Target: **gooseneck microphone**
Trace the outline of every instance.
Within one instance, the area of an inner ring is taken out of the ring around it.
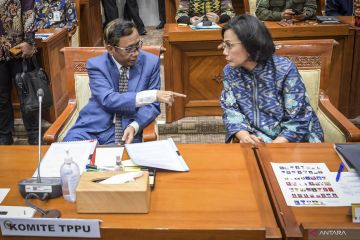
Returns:
[[[44,93],[43,89],[39,88],[37,92],[38,99],[39,103],[39,120],[38,128],[39,126],[38,133],[38,156],[37,173],[37,177],[30,178],[22,180],[18,182],[19,190],[21,194],[24,198],[38,198],[44,200],[58,197],[62,195],[61,180],[60,178],[53,177],[41,178],[40,172],[41,156],[41,125],[42,103]]]
[[[41,125],[42,105],[42,101],[44,94],[44,92],[42,88],[41,88],[39,89],[38,89],[37,93],[39,104],[39,110],[38,117],[39,115],[38,128],[38,158],[37,173],[38,171],[37,178],[37,182],[40,183],[41,183],[40,171],[41,153],[41,130],[42,132]]]
[[[212,26],[212,22],[209,20],[208,20],[206,7],[207,1],[208,0],[203,0],[204,8],[204,16],[202,22],[204,27],[205,26]]]

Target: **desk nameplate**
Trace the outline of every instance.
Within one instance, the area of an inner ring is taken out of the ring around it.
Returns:
[[[96,238],[100,238],[100,220],[94,219],[63,219],[41,218],[2,218],[0,222],[1,231],[3,236],[30,236],[53,237],[61,237]]]

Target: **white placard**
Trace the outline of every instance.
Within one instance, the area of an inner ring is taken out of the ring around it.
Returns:
[[[0,223],[1,231],[3,236],[30,236],[53,237],[69,237],[96,238],[100,238],[100,220],[96,219],[65,219],[43,218],[1,218]]]
[[[10,188],[0,188],[0,204],[6,196],[10,190]]]

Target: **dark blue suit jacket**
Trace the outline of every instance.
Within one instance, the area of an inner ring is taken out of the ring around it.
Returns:
[[[136,93],[145,90],[160,89],[160,58],[154,55],[140,50],[135,66],[130,67],[128,87],[128,91],[124,93],[118,93],[120,73],[114,61],[108,52],[87,61],[87,68],[90,80],[91,96],[87,105],[83,107],[75,124],[70,130],[64,140],[69,141],[96,137],[114,127],[113,121],[115,112],[122,114],[122,126],[124,130],[132,121],[136,121],[139,125],[139,133],[134,137],[134,142],[142,142],[142,130],[160,114],[160,108],[159,103],[154,103],[137,108],[135,107],[136,97]],[[112,136],[110,143],[114,141],[114,136]]]

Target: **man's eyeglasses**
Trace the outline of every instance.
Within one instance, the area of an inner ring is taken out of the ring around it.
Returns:
[[[222,41],[220,45],[222,49],[226,50],[224,49],[230,50],[235,46],[233,45],[242,44],[241,42],[232,43],[228,41]]]
[[[142,48],[143,43],[140,39],[139,42],[138,42],[135,44],[126,48],[118,47],[119,46],[114,46],[114,48],[119,49],[123,51],[128,54],[133,53],[137,51]]]

